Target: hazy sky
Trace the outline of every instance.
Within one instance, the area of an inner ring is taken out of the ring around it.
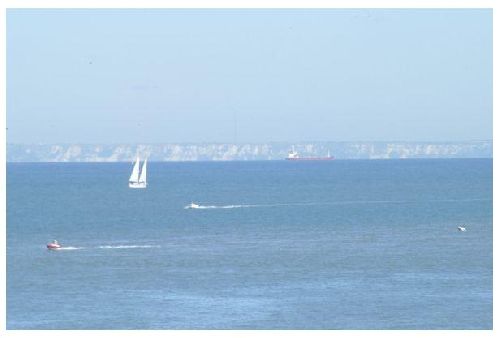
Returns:
[[[238,10],[46,10],[7,10],[7,141],[14,143],[53,143],[217,142],[322,141],[406,141],[448,141],[492,138],[492,10]]]

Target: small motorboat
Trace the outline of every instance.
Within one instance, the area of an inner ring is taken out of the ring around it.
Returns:
[[[47,244],[47,249],[54,250],[60,249],[61,247],[61,245],[56,241],[58,240],[54,240],[53,242]]]
[[[458,231],[463,232],[467,231],[466,230],[466,227],[464,226],[459,226],[457,227]]]
[[[193,203],[190,203],[187,207],[186,205],[185,209],[199,209],[200,207],[199,205],[192,202]]]

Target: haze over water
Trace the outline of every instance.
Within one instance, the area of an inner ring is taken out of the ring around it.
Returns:
[[[7,163],[7,329],[492,329],[492,159],[471,159],[467,160],[427,160],[343,161],[296,163],[284,161],[248,162],[148,163],[148,189],[136,190],[126,187],[132,164]],[[45,244],[55,238],[67,248],[56,252],[46,250]],[[205,208],[197,210],[183,209],[192,201]],[[457,232],[457,225],[466,224],[467,232]]]

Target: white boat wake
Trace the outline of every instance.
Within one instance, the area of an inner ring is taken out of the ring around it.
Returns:
[[[224,205],[200,205],[192,203],[192,204],[185,207],[183,209],[222,209],[245,208],[258,208],[273,207],[296,206],[310,206],[333,205],[340,205],[363,204],[403,204],[410,203],[433,202],[466,202],[485,201],[489,201],[492,199],[443,199],[441,200],[429,200],[425,201],[411,200],[383,200],[347,201],[318,202],[309,202],[285,203],[263,204],[246,204]]]
[[[162,246],[158,245],[99,245],[101,246],[91,247],[81,247],[67,246],[63,246],[57,249],[51,250],[54,251],[65,251],[65,250],[69,251],[74,250],[103,249],[125,249],[146,248],[159,248]]]
[[[102,249],[124,249],[143,248],[158,248],[161,246],[157,245],[103,245],[105,246],[100,246],[97,248]]]
[[[342,201],[338,202],[317,202],[295,203],[286,203],[264,204],[247,204],[225,205],[196,205],[196,207],[187,206],[183,209],[223,209],[246,208],[270,208],[274,207],[295,206],[303,206],[330,205],[353,204],[378,203],[389,203],[392,201]],[[391,203],[406,203],[403,201],[395,201]]]
[[[237,208],[254,207],[258,207],[258,205],[223,205],[219,206],[215,205],[198,205],[195,207],[185,207],[185,209],[228,209]]]

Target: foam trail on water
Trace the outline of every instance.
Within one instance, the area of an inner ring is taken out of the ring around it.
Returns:
[[[195,208],[185,207],[185,209],[222,209],[245,208],[265,208],[272,207],[295,206],[306,206],[329,205],[354,204],[379,203],[407,203],[407,201],[339,201],[337,202],[315,202],[293,203],[284,203],[262,204],[249,204],[227,205],[222,205],[218,206],[214,205],[200,205]]]
[[[222,209],[245,208],[267,208],[272,207],[295,206],[307,206],[330,205],[355,204],[380,203],[408,203],[408,201],[339,201],[337,202],[315,202],[293,203],[285,203],[263,204],[248,204],[226,205],[222,205],[218,206],[214,205],[200,205],[195,208],[184,207],[186,209]]]
[[[307,202],[285,203],[261,204],[247,204],[225,205],[200,205],[195,208],[191,208],[187,205],[184,209],[222,209],[245,208],[259,208],[272,207],[295,206],[309,206],[332,205],[339,205],[362,204],[401,204],[408,203],[431,202],[462,202],[485,201],[489,201],[492,199],[482,199],[453,199],[431,200],[426,201],[410,200],[376,200],[354,201],[348,201],[316,202]]]
[[[66,246],[53,250],[56,251],[60,251],[65,250],[69,251],[73,250],[92,249],[98,248],[99,249],[124,249],[145,248],[158,248],[161,246],[159,245],[100,245],[102,246],[92,247],[80,247]]]
[[[99,249],[124,249],[143,248],[158,248],[161,246],[157,245],[105,245],[101,246],[98,246]]]
[[[213,205],[208,205],[202,206],[204,205],[200,205],[194,208],[187,206],[183,209],[227,209],[238,208],[255,207],[259,205],[219,205],[221,206]]]
[[[207,209],[226,209],[239,208],[254,207],[254,205],[224,205],[222,206],[206,206]]]

